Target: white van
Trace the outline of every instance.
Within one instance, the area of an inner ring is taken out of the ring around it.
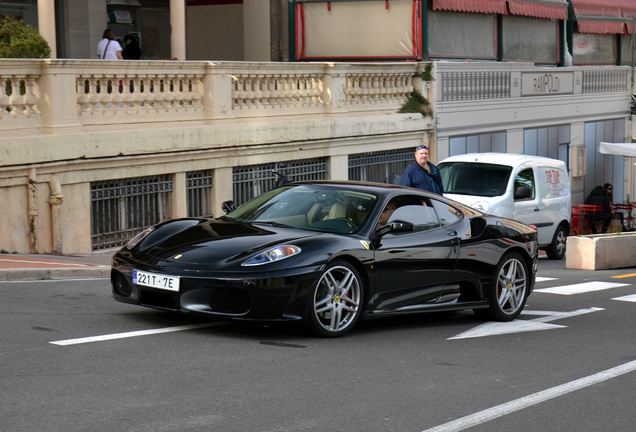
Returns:
[[[538,227],[539,247],[546,250],[548,257],[552,259],[562,259],[565,253],[566,239],[570,232],[571,206],[570,182],[566,164],[562,161],[543,157],[520,154],[498,153],[473,153],[449,157],[440,162],[438,166],[443,180],[445,196],[489,214],[507,217]]]

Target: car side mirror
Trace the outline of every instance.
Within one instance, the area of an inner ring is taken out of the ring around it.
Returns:
[[[391,232],[396,233],[407,232],[411,232],[415,231],[414,224],[404,221],[399,220],[395,220],[376,230],[376,234],[381,237]]]
[[[235,210],[236,208],[234,201],[230,200],[222,203],[222,210],[223,210],[225,214],[227,214]]]

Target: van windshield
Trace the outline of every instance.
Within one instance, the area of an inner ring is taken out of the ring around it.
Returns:
[[[491,197],[504,195],[513,167],[501,165],[472,162],[442,162],[438,166],[442,179],[445,193]]]

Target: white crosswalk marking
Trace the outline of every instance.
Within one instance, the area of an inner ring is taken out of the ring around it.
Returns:
[[[549,311],[538,311],[524,310],[521,315],[534,315],[540,317],[530,320],[523,320],[517,319],[510,322],[488,322],[450,338],[448,340],[464,339],[524,332],[547,330],[567,327],[563,325],[549,324],[549,322],[604,310],[605,309],[593,307],[586,309],[581,309],[569,312]]]
[[[636,304],[636,294],[631,294],[633,295],[629,295],[620,297],[612,298],[612,300],[622,301],[629,302],[635,302]]]
[[[541,282],[555,280],[558,278],[547,277],[543,277],[537,276],[535,280],[537,281],[535,282]]]
[[[535,289],[534,292],[546,293],[564,295],[569,295],[586,293],[590,292],[606,290],[608,289],[630,285],[631,284],[608,282],[594,281],[592,282],[588,282],[547,288]]]

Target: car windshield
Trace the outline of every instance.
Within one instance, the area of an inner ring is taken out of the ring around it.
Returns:
[[[500,196],[504,194],[508,185],[512,167],[503,165],[469,162],[442,162],[438,166],[442,179],[445,193],[491,197]]]
[[[240,206],[225,217],[233,220],[249,223],[261,223],[324,232],[347,234],[357,232],[365,223],[378,198],[377,196],[340,186],[336,188],[332,185],[288,185],[267,192]]]

